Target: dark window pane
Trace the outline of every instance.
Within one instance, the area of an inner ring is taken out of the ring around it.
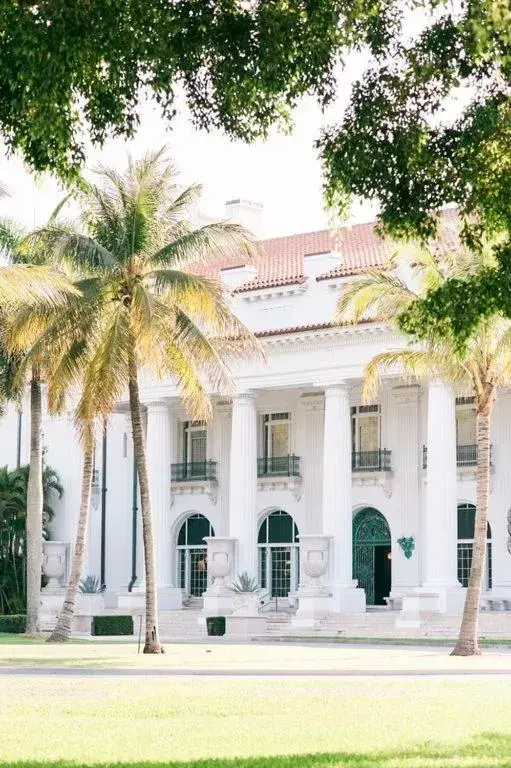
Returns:
[[[268,518],[265,518],[265,519],[261,525],[259,530],[258,539],[258,544],[262,544],[267,542],[267,530]]]
[[[193,546],[204,545],[204,537],[210,536],[210,524],[206,517],[201,515],[199,516],[188,518],[188,539],[186,543]]]
[[[271,514],[268,519],[269,525],[269,543],[292,542],[293,540],[293,521],[289,514],[276,512]]]
[[[475,512],[476,510],[474,505],[467,505],[458,505],[458,539],[474,539]]]
[[[182,546],[186,545],[186,536],[187,520],[185,520],[180,529],[177,542],[178,546]]]

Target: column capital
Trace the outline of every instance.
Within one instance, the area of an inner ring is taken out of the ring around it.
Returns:
[[[342,397],[349,396],[350,390],[351,388],[348,382],[343,381],[331,384],[324,386],[324,394],[325,398]]]
[[[170,405],[169,401],[165,400],[155,400],[146,402],[144,404],[148,412],[155,413],[168,413],[170,409]]]
[[[454,396],[454,392],[453,387],[451,383],[446,381],[440,377],[434,377],[428,380],[428,389],[442,389],[449,392]]]
[[[305,394],[300,397],[300,403],[302,407],[305,412],[320,412],[324,411],[324,398],[323,394],[316,393],[312,394]]]
[[[246,402],[248,403],[255,402],[258,396],[257,392],[250,390],[238,392],[233,395],[232,400],[233,405],[242,403]]]

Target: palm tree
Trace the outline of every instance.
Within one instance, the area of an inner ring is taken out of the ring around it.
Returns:
[[[43,453],[41,427],[42,423],[42,397],[41,384],[42,366],[35,362],[30,368],[30,468],[27,493],[27,633],[37,633],[40,629],[40,599],[42,556],[43,487]],[[33,313],[33,317],[54,312],[62,305],[62,300],[56,304],[46,300],[35,303],[34,288],[37,293],[42,275],[50,289],[63,284],[70,295],[71,286],[64,276],[58,273],[50,267],[46,249],[28,238],[18,226],[7,218],[0,222],[0,250],[13,266],[6,268],[13,275],[20,273],[21,277],[25,276],[22,289],[25,294],[29,289],[28,302],[19,301],[22,313]],[[11,349],[4,350],[5,366],[12,374],[8,388],[4,388],[3,397],[13,399],[15,392],[18,397],[23,388],[26,366],[21,350],[12,348],[14,341],[11,337]],[[53,225],[63,203],[60,203],[50,218],[49,225]],[[7,309],[4,303],[3,327],[5,332]],[[50,358],[45,358],[44,364],[48,364]],[[32,274],[37,281],[34,287]]]
[[[98,415],[106,416],[128,392],[132,429],[140,492],[146,587],[146,618],[145,653],[158,653],[163,650],[159,639],[156,592],[154,539],[139,383],[140,368],[152,371],[158,378],[171,377],[180,388],[185,404],[194,419],[210,419],[211,403],[208,392],[232,387],[227,363],[230,358],[260,351],[257,342],[232,312],[221,284],[216,280],[186,271],[195,262],[205,262],[225,255],[251,253],[253,246],[246,232],[238,225],[223,223],[194,227],[185,216],[201,191],[195,185],[176,195],[176,171],[163,149],[149,154],[137,162],[130,161],[124,175],[102,166],[96,172],[98,184],[85,184],[78,198],[82,209],[83,230],[74,232],[52,229],[38,233],[53,250],[54,258],[64,261],[85,277],[80,285],[85,300],[75,302],[77,310],[75,321],[61,324],[62,339],[86,345],[87,362],[83,377],[82,393],[76,411],[78,422],[83,425],[91,424]]]
[[[497,389],[511,384],[511,321],[498,315],[483,321],[468,343],[462,356],[453,338],[437,338],[432,333],[420,347],[380,353],[373,358],[365,369],[364,398],[367,402],[375,396],[381,373],[401,371],[410,376],[425,380],[434,376],[469,388],[475,398],[477,418],[477,467],[476,514],[472,563],[459,637],[452,655],[474,655],[480,653],[478,642],[478,624],[479,606],[485,568],[488,507],[490,480],[490,431],[492,410]],[[452,276],[463,277],[493,264],[493,254],[488,246],[479,253],[461,247],[455,252],[438,256],[426,251],[412,252],[406,260],[407,279],[394,270],[398,262],[393,258],[384,271],[371,270],[362,278],[347,288],[339,300],[335,319],[340,323],[357,322],[364,318],[378,319],[397,327],[397,317],[417,299]]]

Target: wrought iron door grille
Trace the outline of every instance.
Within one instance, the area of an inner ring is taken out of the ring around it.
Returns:
[[[258,477],[276,476],[275,475],[290,477],[295,476],[300,477],[300,457],[292,455],[286,456],[278,456],[258,458],[257,463],[257,471]]]
[[[271,547],[271,574],[272,578],[271,591],[272,597],[286,597],[291,591],[291,547]]]
[[[217,462],[209,460],[204,461],[180,463],[173,463],[171,466],[171,482],[184,482],[190,480],[212,481],[216,480],[216,472]]]
[[[372,451],[352,451],[352,471],[356,472],[373,471],[391,471],[391,451],[379,449]]]

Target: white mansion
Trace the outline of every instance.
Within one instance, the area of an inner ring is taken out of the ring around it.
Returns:
[[[384,380],[376,403],[364,406],[360,393],[364,366],[378,352],[405,345],[404,340],[377,322],[337,328],[330,325],[338,293],[366,267],[382,264],[389,254],[370,224],[343,227],[334,240],[327,230],[261,241],[260,254],[250,263],[219,263],[211,269],[230,289],[234,306],[241,319],[258,334],[267,362],[241,364],[234,372],[236,394],[214,393],[214,418],[209,425],[189,421],[173,382],[143,381],[141,394],[146,410],[147,448],[156,539],[160,609],[180,608],[182,596],[201,596],[209,584],[205,537],[221,538],[232,548],[234,562],[230,577],[247,570],[270,596],[297,598],[298,611],[363,612],[367,606],[398,606],[406,596],[419,595],[429,610],[452,613],[461,611],[471,562],[475,504],[475,412],[472,400],[436,380],[423,387],[391,376]],[[126,404],[108,419],[106,434],[98,437],[86,572],[98,576],[123,607],[144,590],[141,532],[131,436]],[[511,506],[511,392],[498,393],[492,433],[492,482],[485,601],[511,601],[511,556],[508,550],[508,511]],[[65,489],[52,526],[52,539],[73,543],[80,497],[81,460],[71,414],[44,421],[45,461],[58,471]],[[13,440],[2,440],[0,464],[16,465],[18,415],[9,412],[4,427]],[[238,200],[228,204],[229,216],[257,230],[258,206]],[[20,449],[22,463],[28,456],[27,409],[21,419]]]

